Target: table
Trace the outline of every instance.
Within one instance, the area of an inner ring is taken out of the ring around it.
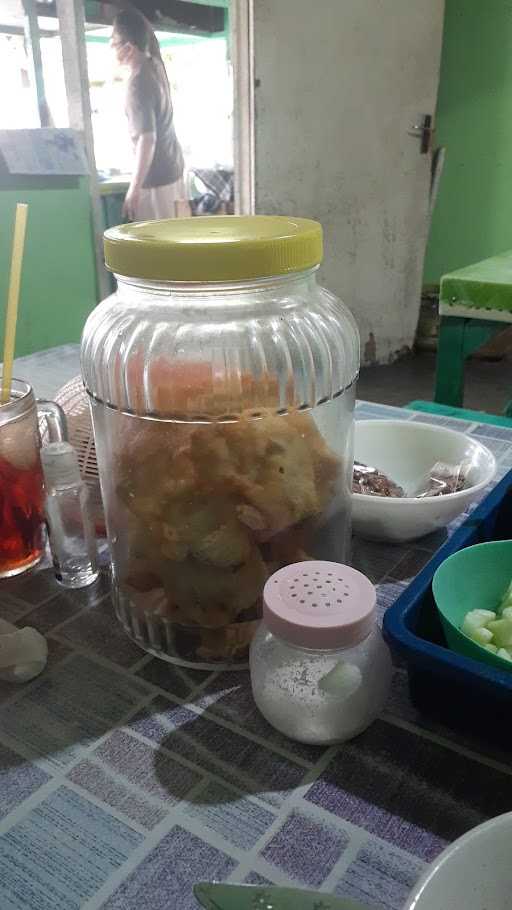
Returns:
[[[27,380],[34,388],[35,394],[38,398],[52,398],[59,388],[80,372],[80,364],[79,360],[80,348],[79,344],[68,344],[14,359],[13,374],[15,378]]]
[[[0,907],[4,910],[193,910],[192,883],[212,879],[258,883],[287,883],[352,897],[382,910],[398,910],[418,876],[447,843],[488,817],[512,809],[512,777],[509,758],[480,741],[463,738],[417,714],[409,701],[405,670],[396,668],[390,701],[380,719],[360,737],[340,747],[322,748],[295,744],[271,729],[254,708],[246,671],[222,674],[176,668],[143,653],[127,638],[115,620],[105,574],[93,587],[72,594],[57,587],[50,569],[0,583],[0,615],[20,625],[33,625],[47,636],[50,650],[49,668],[42,676],[23,686],[0,684]],[[380,616],[439,546],[446,531],[404,547],[355,542],[354,563],[377,583]],[[480,438],[497,454],[500,477],[512,466],[512,430],[360,402],[356,417],[418,419],[454,426]]]
[[[464,370],[466,358],[512,323],[512,250],[442,276],[441,280],[439,310],[440,321],[435,393],[435,402],[458,407],[463,406],[464,392]],[[506,415],[512,418],[512,400],[506,409]]]

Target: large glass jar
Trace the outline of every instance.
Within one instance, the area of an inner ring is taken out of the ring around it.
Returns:
[[[359,339],[354,319],[340,301],[317,285],[315,273],[323,255],[321,225],[305,219],[233,216],[174,220],[121,226],[105,233],[106,264],[117,275],[118,293],[96,308],[86,324],[82,345],[82,374],[91,403],[99,471],[111,549],[116,613],[128,634],[146,650],[177,663],[227,668],[244,662],[260,616],[262,590],[269,575],[281,566],[314,557],[346,563],[350,541],[353,409],[359,362]]]

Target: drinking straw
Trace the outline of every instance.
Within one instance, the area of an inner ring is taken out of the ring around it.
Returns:
[[[7,302],[4,342],[2,383],[0,403],[4,404],[9,401],[11,388],[13,360],[14,358],[16,329],[22,265],[24,248],[28,205],[23,203],[18,203],[16,207],[10,274]]]

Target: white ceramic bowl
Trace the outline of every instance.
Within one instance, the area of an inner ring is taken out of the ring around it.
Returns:
[[[471,830],[452,844],[436,859],[416,886],[404,910],[510,910],[512,903],[512,812],[497,817]]]
[[[474,499],[479,496],[492,479],[497,468],[493,454],[473,437],[442,427],[410,421],[380,420],[368,420],[355,423],[355,460],[376,467],[404,488],[419,481],[437,461],[456,464],[469,459],[473,463],[467,479],[468,485],[464,490],[442,496],[419,499],[382,497],[360,494],[353,494],[353,528],[355,533],[368,539],[400,542],[417,539],[437,529],[444,527],[465,510]]]

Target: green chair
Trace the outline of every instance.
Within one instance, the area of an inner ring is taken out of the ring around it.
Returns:
[[[435,402],[461,408],[464,398],[464,371],[466,358],[512,323],[512,250],[499,255],[445,275],[441,280],[439,313],[440,323],[435,392],[434,397]],[[506,408],[505,414],[512,418],[512,400]]]

